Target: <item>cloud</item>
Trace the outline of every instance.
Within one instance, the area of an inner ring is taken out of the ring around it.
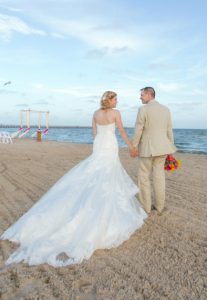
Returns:
[[[2,89],[0,89],[0,94],[19,94],[20,92],[12,90]]]
[[[206,57],[205,59],[198,61],[196,64],[189,67],[185,70],[186,74],[187,74],[186,79],[188,80],[192,80],[194,81],[202,78],[202,77],[206,78],[207,74],[207,64]]]
[[[85,110],[86,109],[80,108],[74,108],[70,110],[73,110],[71,111],[78,112],[83,112],[84,114]]]
[[[22,13],[23,11],[23,9],[12,7],[7,6],[3,6],[1,5],[0,7],[9,11],[17,13]]]
[[[149,77],[147,78],[142,75],[123,75],[123,78],[134,81],[142,83],[146,83],[148,86],[150,82],[154,82],[155,83],[159,81],[159,78],[153,77]],[[125,73],[127,73],[126,71]]]
[[[168,63],[163,63],[159,62],[161,63],[153,63],[149,64],[149,68],[155,70],[173,70],[179,68],[179,66],[175,64],[171,63],[172,64]]]
[[[41,83],[33,83],[35,84],[31,84],[31,85],[33,88],[42,92],[47,92],[51,94],[55,93],[61,95],[69,95],[75,97],[84,98],[88,98],[93,97],[97,89],[97,87],[79,86],[69,86],[61,88],[62,87],[52,87],[52,88]]]
[[[87,102],[97,104],[98,102],[99,100],[100,102],[100,96],[90,96],[92,97],[87,97],[87,98],[91,98],[87,100],[86,98],[87,101]]]
[[[13,33],[16,32],[28,35],[31,34],[41,35],[45,35],[46,34],[44,31],[32,28],[23,21],[20,18],[4,14],[0,14],[0,33],[3,38],[5,41],[9,41],[10,40]]]
[[[133,35],[125,30],[121,30],[117,28],[112,29],[109,31],[103,28],[97,31],[95,28],[96,21],[91,19],[90,21],[82,20],[79,19],[73,20],[62,19],[45,17],[44,21],[52,29],[64,36],[67,35],[76,38],[85,42],[89,45],[92,45],[98,48],[104,48],[106,47],[112,49],[116,49],[114,48],[121,49],[129,48],[136,49],[142,47],[145,42],[142,38],[137,35]]]
[[[188,107],[191,111],[192,108],[198,107],[202,105],[206,105],[207,104],[206,101],[182,101],[178,102],[172,102],[167,104],[170,106],[177,107],[182,108],[180,107],[187,109]]]
[[[39,64],[39,67],[44,68],[43,66],[54,63],[54,59],[42,51],[41,47],[34,46],[34,45],[30,43],[30,40],[28,44],[27,42],[23,43],[23,42],[16,45],[14,47],[9,44],[1,48],[0,63],[0,64],[5,66],[7,69],[11,68],[10,74],[11,73],[12,75],[12,69],[18,69],[18,75],[21,74],[25,66],[30,66],[31,68],[30,70],[32,75],[34,70]],[[15,83],[14,78],[11,82]],[[10,80],[13,78],[10,78],[6,80]],[[29,79],[29,75],[27,79],[28,80]],[[0,36],[1,38],[1,33]]]
[[[24,0],[14,6],[23,9],[26,15],[40,24],[46,27],[50,35],[56,38],[73,38],[95,48],[102,48],[107,47],[114,50],[114,52],[121,52],[125,51],[125,48],[134,49],[140,49],[147,45],[151,44],[149,37],[145,38],[145,35],[141,34],[141,28],[131,22],[125,22],[122,20],[131,17],[126,15],[127,11],[125,8],[125,3],[119,3],[119,14],[117,15],[113,12],[117,11],[117,4],[111,2],[109,6],[105,1],[101,1],[97,4],[90,1],[84,1],[81,3],[78,1],[31,1],[31,4]]]
[[[67,39],[67,36],[64,35],[59,33],[54,32],[53,31],[50,35],[55,38],[59,39],[63,39],[63,40]]]
[[[23,108],[26,107],[24,108],[28,107],[28,104],[23,103],[21,104],[14,105],[17,107]]]
[[[48,101],[44,100],[41,101],[41,100],[37,102],[32,103],[34,104],[32,105],[50,105],[50,103]]]
[[[98,49],[89,50],[86,55],[86,58],[99,59],[104,57],[108,55],[116,55],[120,54],[125,53],[125,52],[131,50],[127,47],[125,46],[123,47],[115,47],[113,48],[105,47]]]
[[[43,98],[38,100],[38,101],[33,102],[32,105],[54,105],[54,104],[50,102],[52,101],[56,98],[52,95],[47,95],[49,96],[43,97]]]
[[[196,105],[189,105],[195,100],[205,99],[205,78],[207,74],[205,32],[206,32],[204,15],[200,14],[197,25],[195,19],[188,18],[190,11],[186,12],[185,8],[181,6],[179,10],[167,12],[167,8],[163,9],[163,5],[160,0],[153,9],[153,14],[149,17],[149,6],[144,3],[140,6],[136,1],[130,1],[58,0],[37,0],[33,1],[23,0],[0,0],[0,36],[8,40],[15,36],[10,44],[2,43],[0,61],[3,71],[6,67],[7,73],[13,74],[11,80],[16,84],[5,91],[1,91],[2,85],[0,91],[2,98],[9,99],[1,104],[8,108],[10,103],[28,102],[38,108],[46,109],[49,102],[59,116],[66,115],[73,108],[83,107],[85,113],[80,115],[85,119],[91,112],[94,105],[99,105],[100,98],[104,90],[112,89],[118,92],[118,108],[126,109],[125,116],[129,123],[133,121],[132,114],[136,114],[137,109],[135,105],[140,105],[139,94],[139,89],[147,85],[154,86],[163,104],[184,99],[187,104],[171,106],[174,111],[181,110],[187,106],[198,112]],[[27,93],[26,97],[15,95],[6,95],[6,93],[15,93],[11,89],[16,86]],[[75,114],[71,113],[70,122],[81,122],[80,118],[76,120]],[[37,81],[41,81],[31,88],[28,83]],[[50,100],[45,97],[50,94],[56,98]],[[200,110],[204,111],[206,106],[199,104]],[[174,22],[174,12],[177,17],[177,23]],[[35,38],[44,34],[47,38]],[[58,70],[59,76],[50,70]],[[183,125],[188,119],[183,118]],[[121,103],[129,103],[128,107]],[[166,9],[167,14],[162,14]],[[97,98],[91,97],[98,94]],[[86,58],[91,60],[87,62]]]
[[[138,109],[138,105],[133,105],[121,104],[120,107],[120,111],[123,112],[133,113],[137,113]]]
[[[107,55],[109,50],[107,47],[103,47],[105,48],[98,49],[94,49],[87,52],[85,57],[87,58],[96,59],[100,59]]]
[[[199,88],[195,88],[191,91],[191,95],[200,96],[205,96],[206,98],[206,93],[205,88],[201,89],[203,88],[197,89]]]
[[[116,47],[114,48],[106,47],[89,50],[86,54],[85,57],[91,59],[102,59],[104,57],[111,55],[118,55],[126,52],[131,49],[129,49],[129,48],[125,46],[126,47]]]
[[[35,89],[40,90],[41,90],[45,88],[45,85],[42,83],[34,83],[30,85]]]
[[[183,85],[176,83],[158,83],[157,86],[160,91],[165,92],[174,92],[179,90],[182,89]]]
[[[177,30],[174,24],[170,24],[166,27],[161,24],[150,22],[143,24],[138,16],[139,21],[133,19],[134,15],[139,16],[141,9],[135,6],[128,5],[123,1],[115,3],[108,3],[102,0],[98,4],[93,1],[58,1],[60,2],[46,0],[42,1],[32,1],[28,5],[27,1],[23,0],[14,5],[13,1],[7,1],[14,9],[23,9],[25,14],[37,22],[47,27],[50,35],[56,38],[74,38],[81,41],[87,45],[100,49],[107,47],[113,50],[108,54],[123,53],[126,49],[139,50],[146,50],[159,46],[161,42],[166,44],[166,31],[169,32]],[[117,6],[119,9],[119,13],[117,13]]]

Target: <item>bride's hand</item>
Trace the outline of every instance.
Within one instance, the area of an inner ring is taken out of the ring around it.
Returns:
[[[130,154],[130,156],[133,157],[137,157],[138,155],[138,149],[134,148],[135,147],[131,147],[129,148]]]

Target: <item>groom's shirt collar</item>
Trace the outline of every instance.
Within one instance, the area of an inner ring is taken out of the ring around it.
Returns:
[[[157,103],[156,99],[151,99],[153,100],[150,100],[147,104]]]

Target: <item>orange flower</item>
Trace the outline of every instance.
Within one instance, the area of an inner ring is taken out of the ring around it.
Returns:
[[[181,162],[180,160],[176,160],[173,155],[167,155],[165,162],[164,169],[167,171],[173,171],[179,168],[180,168]]]

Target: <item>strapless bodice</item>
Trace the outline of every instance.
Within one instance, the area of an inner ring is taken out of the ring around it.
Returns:
[[[104,133],[102,134],[109,133],[115,133],[115,122],[107,124],[104,125],[96,124],[97,126],[97,134],[101,134]]]
[[[115,133],[115,127],[116,129],[115,123],[111,123],[104,125],[97,124],[97,133],[94,140],[93,147],[93,154],[97,156],[105,157],[107,159],[105,160],[111,159],[113,160],[115,156],[118,156],[118,144]]]

